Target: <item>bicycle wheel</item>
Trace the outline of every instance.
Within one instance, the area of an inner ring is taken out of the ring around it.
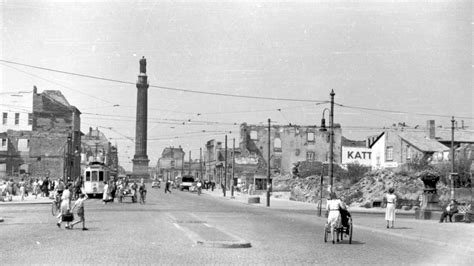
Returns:
[[[56,202],[52,202],[51,207],[51,211],[53,216],[57,216],[59,212],[59,208]]]
[[[352,221],[350,222],[349,235],[349,244],[353,243],[352,242],[353,227]]]
[[[327,224],[324,228],[324,242],[327,242],[328,234]]]

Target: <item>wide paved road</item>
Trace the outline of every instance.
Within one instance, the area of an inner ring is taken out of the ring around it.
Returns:
[[[0,216],[6,220],[0,224],[0,264],[70,264],[74,263],[87,264],[233,264],[332,264],[336,263],[351,264],[468,264],[473,261],[472,251],[469,256],[465,251],[459,253],[438,245],[378,233],[365,229],[355,227],[353,242],[350,246],[347,241],[335,245],[323,242],[323,231],[324,219],[315,216],[313,212],[293,210],[286,211],[262,208],[231,201],[221,200],[211,196],[173,190],[173,194],[164,194],[163,190],[149,189],[148,197],[146,205],[128,203],[103,205],[97,198],[86,201],[86,215],[88,231],[82,231],[78,224],[74,230],[59,229],[55,226],[55,218],[50,214],[49,205],[0,205]],[[251,248],[224,248],[231,246],[239,246],[250,242]],[[354,216],[354,222],[362,221],[372,218]]]

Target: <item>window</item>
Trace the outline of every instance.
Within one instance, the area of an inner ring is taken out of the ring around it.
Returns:
[[[15,113],[15,125],[19,125],[19,118],[20,114],[19,113]]]
[[[99,173],[99,182],[103,182],[104,180],[104,172],[102,171],[97,172]]]
[[[85,181],[91,181],[91,172],[90,171],[86,171],[86,176]]]
[[[275,138],[274,141],[274,151],[277,152],[281,152],[282,150],[282,146],[280,138]]]
[[[314,142],[315,140],[314,132],[307,132],[307,141],[310,142]]]
[[[6,147],[7,145],[7,139],[2,139],[2,147]]]
[[[30,113],[28,115],[28,125],[32,125],[33,119],[33,115],[34,114]]]
[[[8,117],[8,113],[5,113],[4,111],[3,116],[2,124],[5,125],[7,124]]]
[[[393,148],[392,146],[388,146],[386,152],[386,161],[393,161]]]
[[[409,160],[411,159],[412,155],[412,151],[410,146],[408,145],[407,144],[406,153],[406,159]]]
[[[258,134],[256,130],[252,130],[250,133],[250,136],[251,140],[258,140]]]
[[[315,159],[315,153],[313,152],[307,152],[307,161],[314,161]]]

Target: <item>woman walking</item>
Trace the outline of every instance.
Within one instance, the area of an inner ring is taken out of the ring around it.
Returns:
[[[338,242],[339,241],[338,236],[335,229],[341,227],[341,218],[340,209],[345,209],[346,207],[344,203],[339,199],[338,199],[336,194],[335,192],[331,192],[330,194],[330,198],[327,202],[327,206],[326,208],[328,212],[327,227],[331,229],[330,230],[332,238],[332,242],[334,245],[336,237]]]
[[[397,196],[394,193],[394,188],[390,188],[387,193],[385,197],[386,205],[386,210],[385,214],[386,226],[387,229],[390,228],[390,221],[391,223],[391,228],[394,228],[395,213]]]

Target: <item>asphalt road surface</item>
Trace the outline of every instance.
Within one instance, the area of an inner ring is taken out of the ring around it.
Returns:
[[[50,205],[0,205],[0,215],[5,221],[0,224],[0,264],[187,264],[247,265],[262,264],[354,264],[470,264],[473,260],[472,252],[468,253],[446,248],[442,246],[374,232],[361,225],[374,217],[353,214],[355,223],[352,245],[346,240],[334,245],[323,241],[324,219],[316,216],[312,211],[267,209],[232,201],[220,200],[211,196],[173,190],[173,194],[164,194],[162,189],[149,189],[146,204],[130,203],[128,198],[124,204],[115,203],[105,205],[98,199],[88,199],[85,209],[87,231],[82,231],[79,223],[72,231],[56,227],[56,218],[51,215]],[[362,227],[357,228],[358,221]]]

